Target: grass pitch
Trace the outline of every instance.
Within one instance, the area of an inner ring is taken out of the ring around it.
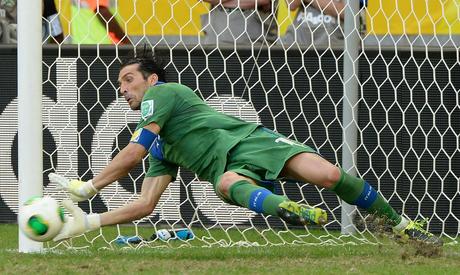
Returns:
[[[17,225],[0,224],[0,274],[38,273],[43,274],[204,274],[362,274],[460,274],[460,245],[447,245],[440,249],[432,249],[412,244],[398,244],[390,240],[385,240],[379,245],[331,245],[327,246],[311,245],[289,245],[249,247],[194,247],[199,243],[194,243],[188,247],[175,248],[166,246],[162,247],[143,247],[136,249],[128,249],[114,245],[109,249],[102,249],[96,240],[90,247],[77,250],[70,250],[60,246],[50,252],[39,254],[26,254],[17,252]]]

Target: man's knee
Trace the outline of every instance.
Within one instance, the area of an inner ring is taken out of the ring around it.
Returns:
[[[219,182],[217,183],[216,190],[215,190],[218,195],[223,196],[227,198],[230,198],[230,189],[233,184],[239,181],[245,180],[253,184],[256,184],[253,180],[243,176],[231,171],[226,171],[221,177]]]
[[[324,183],[324,186],[329,189],[333,187],[339,181],[341,177],[341,173],[342,173],[340,168],[336,166],[332,166],[334,167],[329,168],[327,172],[326,179]]]

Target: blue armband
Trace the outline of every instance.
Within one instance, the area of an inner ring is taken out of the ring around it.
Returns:
[[[139,144],[142,145],[148,152],[154,141],[158,136],[158,135],[146,129],[142,128],[135,130],[130,140],[130,142]]]
[[[163,141],[159,135],[158,135],[153,142],[148,150],[151,155],[155,158],[159,160],[163,160],[164,159],[163,152]]]
[[[160,135],[158,135],[144,128],[139,128],[141,129],[136,130],[132,136],[130,142],[139,144],[143,146],[153,157],[159,160],[163,160],[164,159],[163,154],[163,142],[161,139]]]

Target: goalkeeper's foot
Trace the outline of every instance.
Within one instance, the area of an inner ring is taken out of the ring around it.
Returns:
[[[287,200],[279,204],[277,212],[279,217],[288,223],[294,225],[300,225],[315,224],[322,225],[327,222],[327,215],[326,211],[320,208],[316,208],[305,205],[302,205],[292,201]]]
[[[426,220],[422,220],[420,221],[409,221],[409,223],[404,229],[399,232],[394,232],[399,236],[406,240],[412,240],[426,244],[437,246],[443,246],[443,241],[439,238],[434,235],[423,228],[426,223]]]

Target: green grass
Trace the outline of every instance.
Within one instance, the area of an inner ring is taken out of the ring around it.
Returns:
[[[410,244],[400,245],[388,239],[383,239],[380,245],[361,244],[357,245],[289,245],[245,247],[238,246],[228,247],[201,247],[207,243],[198,240],[188,243],[187,247],[175,248],[179,242],[169,246],[155,242],[146,247],[135,249],[123,249],[113,243],[111,247],[96,234],[87,236],[93,243],[86,249],[70,250],[61,245],[50,252],[39,254],[26,254],[17,252],[17,226],[13,225],[0,224],[0,274],[38,273],[43,274],[174,274],[341,274],[460,274],[460,245],[448,245],[440,249],[430,249]],[[244,239],[237,230],[226,233],[218,230],[210,232],[216,238]],[[117,228],[109,228],[104,233],[109,241],[118,234]],[[141,236],[151,235],[152,228],[139,228]],[[89,245],[84,238],[78,238],[73,244],[77,246]],[[128,235],[135,229],[123,226],[120,233]],[[199,236],[210,233],[207,231],[193,230]],[[247,231],[245,238],[250,240],[253,234]],[[279,239],[280,237],[272,236],[267,238]]]

